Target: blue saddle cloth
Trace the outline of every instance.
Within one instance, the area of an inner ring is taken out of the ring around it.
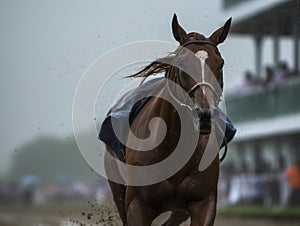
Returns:
[[[99,134],[99,139],[103,141],[103,142],[113,150],[120,161],[125,162],[126,152],[125,154],[126,147],[117,137],[114,131],[114,129],[111,122],[112,118],[117,119],[119,123],[117,128],[121,134],[123,132],[123,137],[127,137],[127,131],[125,125],[125,120],[128,120],[128,114],[129,116],[129,124],[131,124],[133,120],[138,113],[151,97],[153,95],[162,89],[164,85],[164,79],[160,78],[155,78],[143,83],[142,85],[124,94],[110,110],[107,115],[101,126]],[[222,110],[218,108],[219,112],[219,118],[226,123],[225,136],[226,142],[229,143],[233,138],[236,132],[236,129],[232,123]],[[146,94],[144,98],[140,99],[139,98],[143,93]],[[221,148],[225,145],[224,139]]]

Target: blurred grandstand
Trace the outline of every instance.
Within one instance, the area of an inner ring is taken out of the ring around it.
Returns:
[[[292,159],[300,159],[300,103],[298,99],[300,95],[299,56],[300,10],[300,1],[294,0],[269,1],[229,0],[224,0],[223,5],[227,14],[234,17],[231,34],[241,37],[252,37],[255,50],[255,69],[253,73],[255,80],[250,81],[251,76],[247,76],[247,80],[243,85],[232,90],[226,97],[226,103],[227,113],[237,127],[238,132],[236,137],[230,146],[227,158],[222,166],[220,184],[220,197],[223,202],[229,204],[253,203],[267,205],[286,205],[289,189],[286,182],[285,171],[292,163]],[[273,71],[271,75],[264,74],[262,68],[267,66],[262,64],[263,46],[265,38],[272,40],[273,44],[273,54]],[[286,62],[281,56],[280,44],[283,38],[290,41],[293,47],[289,50],[293,55],[293,62]],[[284,63],[286,68],[281,68]]]

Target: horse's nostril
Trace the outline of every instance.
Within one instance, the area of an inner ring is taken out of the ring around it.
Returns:
[[[197,108],[195,109],[197,113],[197,114],[201,114],[201,109]]]
[[[200,112],[202,113],[198,116],[200,116],[200,120],[201,122],[210,123],[211,119],[211,116],[212,114],[210,110],[204,112]]]
[[[205,118],[211,118],[212,112],[211,114],[211,110],[207,110],[207,111],[202,112],[202,116]]]
[[[200,121],[199,127],[200,125],[199,129],[200,133],[205,134],[209,134],[211,130],[212,123],[211,116],[212,112],[209,110],[205,111],[202,111],[201,115],[200,113],[199,116],[199,123]]]

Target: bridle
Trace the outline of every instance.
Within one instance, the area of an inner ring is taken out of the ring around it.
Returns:
[[[204,90],[205,87],[208,87],[213,93],[216,99],[216,107],[221,100],[222,94],[222,93],[217,91],[211,83],[206,82],[204,76],[202,76],[202,81],[193,85],[187,92],[187,93],[190,97],[191,95],[196,89],[201,88]],[[173,93],[170,89],[169,84],[167,84],[168,89],[171,96],[180,106],[185,107],[191,111],[202,111],[201,106],[197,106],[194,102],[194,106],[189,106],[191,105],[186,104],[186,100],[185,102],[180,101]],[[205,40],[193,40],[188,42],[187,42],[182,45],[180,50],[178,51],[177,55],[187,46],[191,44],[207,44],[216,47],[216,46],[213,42]],[[179,69],[176,65],[175,68],[175,75],[174,82],[180,86],[181,87],[182,87],[180,82],[179,75]],[[170,80],[171,74],[171,73],[173,66],[171,65],[168,70],[167,73],[167,79]],[[204,65],[202,65],[202,70],[204,70]],[[204,72],[202,72],[202,75],[204,75]]]
[[[222,92],[218,92],[214,87],[213,85],[205,81],[204,74],[204,72],[202,72],[202,81],[193,85],[187,93],[190,96],[196,89],[201,88],[207,87],[211,89],[213,93],[216,98],[216,106],[214,106],[215,109],[221,100],[222,94]],[[169,92],[171,96],[180,106],[185,107],[191,111],[202,111],[201,106],[197,106],[194,102],[194,106],[192,107],[189,105],[181,101],[174,95],[169,86],[168,82],[171,78],[171,72],[173,67],[171,64],[168,70],[166,75],[167,79],[167,85]],[[194,44],[206,44],[214,46],[216,49],[216,45],[212,42],[205,40],[194,40],[184,43],[181,47],[181,48],[177,54],[179,54],[187,45]],[[224,146],[225,148],[223,154],[219,160],[219,164],[220,163],[225,159],[227,152],[227,140],[225,135],[224,138]],[[174,82],[177,84],[181,87],[182,87],[180,82],[179,75],[179,69],[176,65],[175,68],[175,75]],[[202,70],[204,70],[203,64],[202,66]]]

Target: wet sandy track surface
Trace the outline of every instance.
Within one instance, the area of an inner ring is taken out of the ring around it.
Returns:
[[[58,205],[38,208],[10,207],[7,208],[3,207],[0,208],[0,226],[73,226],[88,226],[92,225],[95,226],[99,225],[104,226],[119,226],[121,223],[115,208],[111,206],[108,207],[90,203],[83,208],[71,206],[69,207]],[[299,226],[300,224],[298,220],[263,218],[235,217],[221,216],[217,216],[215,226],[289,226]],[[152,226],[158,226],[165,220],[169,213],[165,213],[156,219]],[[189,226],[189,220],[181,225],[183,226]]]

